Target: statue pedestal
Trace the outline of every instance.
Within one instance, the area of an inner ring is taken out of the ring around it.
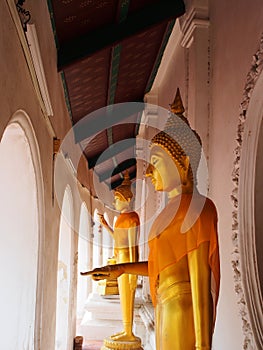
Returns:
[[[143,348],[141,346],[141,339],[137,337],[136,338],[134,341],[115,341],[109,337],[105,339],[104,340],[104,344],[101,349],[102,350],[123,350],[127,349],[134,350],[143,350]]]
[[[121,331],[123,327],[122,322],[122,317],[119,296],[109,296],[106,298],[94,293],[89,295],[85,305],[85,313],[83,318],[77,330],[78,334],[84,335],[85,340],[102,340],[107,337],[113,334]]]
[[[98,291],[100,295],[119,295],[118,282],[117,278],[113,278],[115,279],[108,279],[102,280],[98,282]],[[116,260],[115,257],[110,257],[112,258],[108,258],[107,263],[108,265],[112,265],[116,264]]]
[[[101,295],[119,295],[118,285],[117,280],[101,280],[103,281],[99,281],[98,286],[98,293]]]

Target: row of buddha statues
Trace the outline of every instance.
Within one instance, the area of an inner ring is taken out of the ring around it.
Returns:
[[[219,253],[217,231],[217,210],[211,199],[200,194],[197,188],[197,170],[200,162],[202,146],[200,138],[196,131],[191,128],[185,114],[179,90],[177,90],[176,97],[170,108],[169,116],[163,129],[151,139],[149,164],[146,173],[156,191],[168,192],[168,202],[153,223],[148,236],[149,254],[147,261],[140,261],[138,247],[140,220],[138,214],[129,207],[133,196],[129,175],[125,173],[123,183],[114,190],[114,205],[119,214],[113,229],[102,215],[98,215],[100,222],[113,238],[116,263],[96,268],[91,271],[81,272],[82,276],[90,276],[96,281],[117,279],[122,313],[123,331],[104,340],[103,349],[142,349],[140,338],[133,334],[133,318],[135,294],[137,283],[137,276],[148,276],[152,302],[155,312],[155,336],[156,350],[211,350],[212,338],[215,322],[220,280]]]

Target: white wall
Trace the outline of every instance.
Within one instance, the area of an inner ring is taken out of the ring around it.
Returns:
[[[217,319],[213,343],[213,350],[239,350],[243,348],[245,335],[243,329],[242,316],[240,312],[239,299],[235,290],[234,272],[232,265],[234,245],[232,239],[232,217],[233,205],[231,197],[234,186],[232,182],[232,174],[234,167],[236,141],[240,106],[246,83],[246,77],[250,69],[254,55],[259,47],[263,20],[263,9],[262,2],[258,0],[251,2],[246,0],[234,1],[223,0],[219,1],[188,0],[186,4],[187,14],[178,20],[173,32],[164,56],[157,78],[149,95],[155,97],[156,103],[167,109],[173,100],[177,87],[181,90],[182,98],[186,108],[186,115],[194,128],[195,126],[205,142],[205,148],[209,172],[209,195],[214,201],[218,210],[219,220],[219,235],[221,270],[221,286],[219,298]],[[205,46],[205,34],[201,39],[200,32],[204,33],[206,27],[210,37]],[[198,59],[205,53],[203,63]],[[194,15],[189,21],[190,12]],[[204,105],[199,105],[202,100]],[[207,98],[206,103],[203,96]],[[204,68],[207,70],[205,75]]]
[[[69,316],[71,300],[72,280],[72,247],[73,233],[72,229],[73,225],[72,200],[69,188],[66,188],[62,206],[60,226],[59,237],[58,263],[57,268],[57,294],[56,317],[56,331],[55,350],[67,350],[71,349],[72,345],[70,337],[70,331]]]
[[[211,189],[210,194],[215,201],[219,214],[219,234],[221,269],[221,289],[218,310],[217,322],[214,339],[215,349],[238,350],[243,348],[244,336],[242,329],[242,320],[237,296],[234,289],[234,275],[231,261],[233,252],[232,231],[232,218],[233,204],[231,200],[231,194],[234,187],[232,180],[232,173],[234,165],[238,120],[243,93],[246,82],[246,77],[251,67],[253,56],[257,51],[262,28],[263,14],[262,1],[249,2],[244,0],[237,3],[232,1],[211,2],[210,16],[211,20],[212,87],[212,102],[211,109],[209,169]]]
[[[0,253],[0,277],[1,281],[0,318],[1,347],[7,349],[15,348],[34,349],[35,339],[35,320],[37,289],[38,255],[39,232],[38,221],[37,188],[34,167],[28,140],[23,130],[16,122],[6,128],[0,144],[0,161],[1,165],[0,178],[0,191],[1,195],[0,202],[0,234],[1,238]]]
[[[71,123],[66,104],[61,76],[57,71],[57,55],[47,2],[43,1],[31,1],[26,4],[26,9],[30,11],[31,21],[35,25],[45,77],[50,98],[53,115],[48,117],[43,108],[37,90],[37,83],[33,81],[31,74],[34,68],[25,51],[26,41],[14,1],[0,1],[0,18],[2,33],[0,40],[0,50],[1,54],[0,63],[0,103],[1,107],[0,130],[0,139],[6,127],[12,118],[18,119],[18,114],[28,115],[28,123],[32,129],[32,140],[34,137],[39,149],[33,149],[38,159],[38,166],[34,168],[36,175],[37,188],[36,192],[37,204],[34,208],[39,210],[38,224],[33,231],[35,235],[39,234],[38,248],[40,252],[37,263],[32,263],[32,268],[38,269],[36,298],[36,347],[42,349],[53,349],[55,340],[56,318],[56,295],[58,243],[60,220],[60,198],[57,198],[54,187],[53,137],[62,140],[71,127]],[[15,145],[10,145],[4,157],[13,160],[14,167],[7,168],[1,187],[1,195],[5,184],[13,183],[1,215],[5,215],[10,224],[17,228],[18,221],[12,220],[22,214],[27,217],[25,213],[26,195],[23,204],[17,198],[13,202],[13,211],[8,201],[22,189],[24,180],[23,175],[31,169],[16,168],[16,158],[12,153]],[[65,176],[59,180],[63,191],[68,183],[73,189],[72,193],[73,199],[73,211],[78,219],[73,226],[75,231],[78,232],[80,206],[84,200],[89,211],[91,205],[88,191],[81,185],[87,185],[89,181],[86,162],[83,156],[78,163],[79,177],[81,184],[73,180],[73,174],[67,170]],[[74,313],[76,309],[75,300],[77,266],[74,260],[73,267],[73,285],[75,289],[71,296],[70,312],[70,333],[73,338],[75,319]],[[72,251],[77,252],[77,235],[74,235]],[[11,281],[6,283],[7,293],[11,294],[12,288]],[[33,258],[34,254],[28,254],[25,259]],[[36,189],[30,176],[32,189]],[[17,317],[15,326],[19,327],[19,322]],[[14,264],[22,266],[17,260]],[[34,270],[30,272],[35,279]],[[31,227],[27,234],[31,236]],[[29,138],[29,146],[33,145]],[[28,213],[32,210],[30,204]],[[21,247],[28,239],[22,242]],[[30,242],[35,243],[30,237]],[[32,213],[30,220],[34,218]],[[28,341],[32,341],[28,335]],[[17,164],[21,165],[19,159]],[[33,297],[31,303],[35,302]],[[5,265],[10,261],[6,260]],[[33,249],[30,245],[28,249]],[[17,257],[22,257],[17,253]]]
[[[80,220],[78,242],[78,273],[77,278],[78,282],[77,289],[77,319],[81,319],[84,314],[84,308],[87,297],[89,292],[91,292],[91,279],[80,276],[80,272],[87,271],[91,269],[90,263],[92,259],[91,258],[92,253],[91,249],[89,229],[90,222],[88,213],[85,204],[82,204],[80,216]]]

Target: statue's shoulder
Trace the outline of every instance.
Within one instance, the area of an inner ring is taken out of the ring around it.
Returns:
[[[138,214],[134,211],[129,212],[120,214],[118,222],[123,227],[138,226],[139,226],[139,218]],[[135,226],[134,224],[135,222]]]
[[[130,215],[130,219],[133,221],[136,221],[136,223],[139,223],[140,219],[139,221],[139,214],[138,216],[137,212],[133,211],[129,213],[132,215]]]
[[[204,209],[203,209],[206,214],[211,214],[209,215],[216,217],[217,219],[217,211],[216,206],[212,199],[211,199],[208,197],[204,197],[205,199]]]
[[[206,203],[209,209],[210,208],[212,210],[217,211],[216,206],[214,202],[211,198],[207,197],[206,198]]]

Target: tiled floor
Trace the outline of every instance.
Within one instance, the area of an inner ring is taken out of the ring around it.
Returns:
[[[83,345],[82,350],[100,350],[103,344],[103,342],[101,341],[86,341]]]

